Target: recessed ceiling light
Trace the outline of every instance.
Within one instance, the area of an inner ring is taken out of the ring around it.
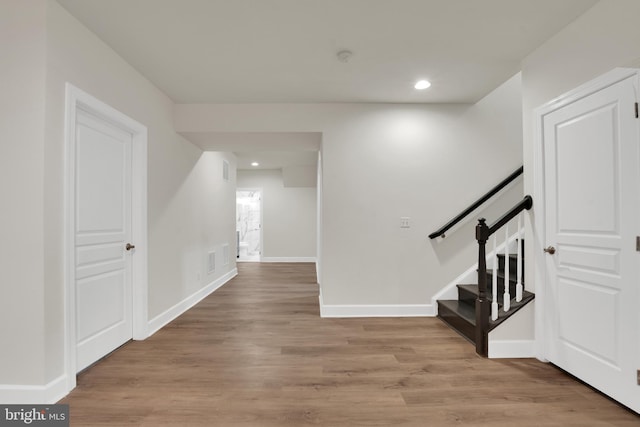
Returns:
[[[423,90],[428,88],[432,85],[431,84],[429,81],[425,80],[421,80],[417,82],[414,87],[418,90]]]
[[[251,166],[255,167],[259,166],[259,163],[257,162],[253,162],[252,161]]]

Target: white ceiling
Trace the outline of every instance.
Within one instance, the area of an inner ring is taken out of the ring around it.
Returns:
[[[356,102],[475,102],[520,70],[520,61],[542,43],[594,4],[598,0],[57,0],[63,6],[177,103]],[[421,92],[413,90],[413,83],[420,78],[430,79],[434,86]],[[345,48],[354,52],[348,63],[337,61],[336,52]]]
[[[591,0],[57,0],[65,8],[177,103],[281,103],[353,102],[432,103],[471,103],[480,99],[520,70],[520,62],[538,46],[598,1]],[[321,135],[289,133],[181,133],[204,150],[236,152],[239,169],[249,169],[252,161],[261,162],[260,168],[279,168],[288,166],[316,164]],[[419,79],[429,79],[433,85],[426,91],[416,91],[412,85]],[[335,55],[342,49],[350,49],[354,54],[348,62],[340,62]]]

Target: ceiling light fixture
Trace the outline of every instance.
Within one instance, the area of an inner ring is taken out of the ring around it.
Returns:
[[[259,163],[257,162],[253,162],[252,161],[251,166],[255,167],[259,166]]]
[[[428,88],[432,85],[431,84],[429,81],[425,80],[421,80],[417,82],[414,87],[418,90],[423,90]]]

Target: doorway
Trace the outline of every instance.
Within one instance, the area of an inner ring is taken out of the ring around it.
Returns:
[[[236,221],[237,243],[237,259],[241,262],[260,262],[262,251],[262,190],[258,189],[239,189],[236,193]]]

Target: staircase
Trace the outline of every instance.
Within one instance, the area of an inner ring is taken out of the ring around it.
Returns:
[[[475,344],[476,336],[476,300],[478,296],[478,284],[457,284],[458,300],[438,300],[438,317],[468,340]],[[515,300],[516,290],[517,255],[508,255],[509,269],[509,279],[505,282],[505,266],[506,258],[504,254],[498,254],[498,265],[497,274],[499,314],[497,320],[489,320],[489,332],[495,328],[533,299],[536,295],[525,290],[521,302]],[[509,312],[504,312],[503,307],[503,296],[506,282],[508,283],[511,298]],[[491,286],[493,278],[493,270],[486,270],[488,289],[487,296],[490,302],[494,301]],[[522,245],[522,258],[524,261],[524,249]]]

